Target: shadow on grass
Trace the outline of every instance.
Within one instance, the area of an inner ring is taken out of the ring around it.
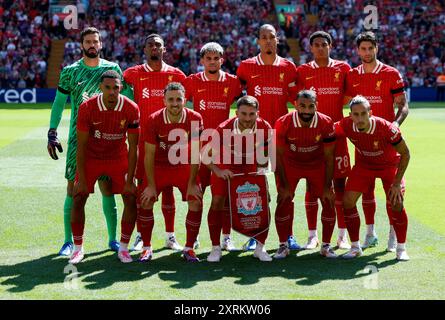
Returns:
[[[368,275],[363,271],[369,264],[381,269],[397,263],[395,259],[382,260],[378,258],[388,253],[384,251],[365,254],[357,259],[347,261],[342,259],[329,260],[320,256],[318,252],[294,254],[283,260],[275,260],[269,263],[259,261],[252,257],[252,252],[246,253],[241,251],[224,254],[220,263],[209,263],[205,260],[209,252],[198,255],[202,262],[198,263],[187,263],[181,259],[181,253],[178,252],[160,256],[155,255],[154,259],[148,263],[139,263],[123,264],[118,261],[116,254],[109,251],[102,251],[86,254],[85,260],[76,266],[83,285],[86,289],[95,290],[109,287],[116,283],[126,283],[142,280],[157,275],[161,280],[173,282],[169,287],[177,289],[186,289],[194,287],[200,282],[211,282],[228,277],[237,279],[233,282],[238,285],[250,285],[260,282],[263,278],[278,277],[295,281],[295,285],[309,286],[318,284],[324,281],[356,279]],[[51,284],[63,284],[65,278],[69,275],[65,268],[69,266],[67,258],[54,255],[50,255],[37,259],[23,262],[13,265],[4,265],[0,267],[0,277],[9,277],[0,284],[13,287],[6,290],[13,293],[24,292],[32,290],[37,286]],[[138,253],[132,253],[134,260],[138,257]]]

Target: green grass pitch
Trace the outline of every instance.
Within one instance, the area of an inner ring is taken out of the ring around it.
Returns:
[[[77,267],[78,280],[63,282],[72,270],[67,269],[67,259],[56,255],[63,241],[63,205],[66,183],[64,179],[64,152],[58,162],[50,159],[46,150],[46,134],[50,113],[48,104],[37,105],[28,110],[28,105],[0,105],[0,299],[445,299],[445,205],[443,193],[445,189],[445,104],[423,103],[411,103],[411,113],[401,128],[413,155],[406,175],[407,183],[406,206],[409,216],[408,247],[411,261],[402,263],[395,261],[395,254],[385,252],[388,228],[381,183],[377,183],[377,207],[376,223],[381,245],[365,251],[364,256],[353,261],[327,260],[319,256],[318,251],[301,252],[282,261],[262,263],[252,257],[252,252],[224,253],[220,264],[211,264],[204,261],[198,264],[188,264],[180,259],[180,254],[163,249],[164,239],[164,225],[158,204],[155,208],[155,227],[153,236],[154,260],[148,264],[133,263],[128,265],[121,264],[113,253],[107,250],[107,238],[105,221],[101,209],[99,192],[91,196],[87,204],[85,239],[86,260]],[[294,232],[300,245],[307,237],[303,200],[304,183],[300,183],[296,197]],[[197,252],[199,257],[204,260],[211,249],[206,220],[210,196],[207,191],[200,235],[201,247]],[[185,239],[185,224],[186,205],[177,202],[176,234],[182,244]],[[65,148],[70,110],[66,110],[58,132]],[[277,246],[276,230],[272,221],[267,247],[272,254]],[[276,191],[273,179],[269,179],[272,194],[271,211],[274,212]],[[234,233],[235,244],[240,247],[248,238]],[[117,206],[122,210],[122,203],[120,199]],[[362,218],[362,236],[364,231]]]

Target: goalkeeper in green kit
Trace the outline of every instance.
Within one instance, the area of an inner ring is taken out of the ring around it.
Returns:
[[[58,255],[71,256],[73,249],[72,233],[70,224],[74,181],[76,170],[76,158],[77,144],[76,129],[78,110],[81,103],[101,92],[99,88],[101,76],[106,70],[115,70],[122,76],[122,72],[118,64],[99,58],[102,47],[99,30],[92,27],[83,30],[80,35],[80,40],[83,58],[64,68],[61,73],[55,99],[52,106],[47,149],[52,159],[58,160],[57,150],[63,152],[62,146],[57,137],[57,128],[60,122],[68,95],[71,101],[71,113],[65,175],[67,182],[67,193],[64,205],[64,225],[65,241]],[[114,251],[118,251],[120,243],[116,241],[117,212],[115,199],[111,191],[110,181],[107,181],[107,177],[102,177],[98,182],[102,197],[103,211],[106,219],[109,241],[109,248]],[[122,93],[133,100],[131,88],[125,84]]]

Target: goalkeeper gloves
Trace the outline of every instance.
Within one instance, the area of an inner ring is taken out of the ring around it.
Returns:
[[[49,154],[52,159],[57,160],[58,160],[56,149],[56,147],[59,152],[64,152],[61,144],[58,138],[57,137],[57,133],[56,129],[54,129],[50,128],[48,132],[48,140],[47,149]]]

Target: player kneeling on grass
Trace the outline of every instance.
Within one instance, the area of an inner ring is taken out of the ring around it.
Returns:
[[[258,100],[252,96],[245,96],[238,99],[237,104],[236,116],[221,123],[215,131],[211,141],[203,149],[203,159],[208,158],[207,167],[212,171],[211,180],[212,203],[208,215],[208,221],[210,236],[212,243],[212,250],[206,261],[219,262],[222,256],[220,238],[224,216],[224,205],[228,196],[228,180],[232,178],[234,174],[257,172],[260,166],[267,168],[269,157],[266,153],[271,137],[271,126],[264,120],[258,116],[259,110]],[[257,244],[253,256],[262,261],[271,261],[272,259],[265,250],[264,245],[267,235],[267,231],[259,234],[256,238]],[[257,157],[257,149],[263,150],[265,156],[262,164]]]
[[[158,192],[170,188],[176,187],[182,192],[182,201],[188,201],[188,212],[186,218],[186,242],[183,252],[184,259],[189,262],[199,262],[193,249],[194,244],[197,239],[201,222],[202,210],[202,192],[197,180],[199,166],[200,146],[199,138],[203,127],[203,122],[200,114],[192,110],[186,108],[185,89],[180,83],[170,82],[164,90],[164,103],[166,107],[151,114],[145,122],[142,136],[145,146],[145,157],[144,162],[146,177],[142,185],[138,186],[141,193],[141,205],[144,210],[140,210],[138,217],[138,228],[141,233],[142,239],[144,245],[141,256],[140,261],[147,261],[152,258],[151,237],[154,223],[153,214],[153,206],[158,197]]]
[[[85,219],[85,205],[89,194],[94,192],[94,185],[99,177],[106,176],[110,178],[107,185],[112,194],[122,194],[124,209],[121,225],[122,232],[120,248],[118,254],[119,259],[125,263],[133,261],[128,252],[128,245],[136,220],[136,187],[133,180],[137,157],[137,148],[139,132],[139,109],[136,104],[119,93],[122,88],[120,76],[116,71],[107,71],[102,74],[100,88],[102,93],[84,102],[79,108],[77,126],[77,140],[78,144],[77,157],[77,169],[74,187],[73,207],[71,213],[71,223],[75,248],[69,262],[76,265],[84,258],[83,243],[83,238]],[[128,151],[126,143],[125,144],[128,132]]]
[[[332,235],[335,225],[334,195],[333,190],[334,150],[336,137],[333,122],[330,117],[316,111],[317,101],[315,91],[303,90],[298,93],[296,110],[278,119],[275,125],[277,140],[277,153],[276,182],[278,193],[275,220],[277,232],[279,237],[280,245],[273,258],[280,259],[287,257],[290,253],[287,240],[292,233],[292,225],[294,213],[294,205],[293,201],[295,190],[300,179],[306,179],[308,188],[315,197],[321,200],[323,208],[321,217],[323,228],[323,243],[320,251],[321,255],[330,258],[336,258],[337,256],[330,245]]]
[[[350,116],[336,123],[336,133],[347,137],[356,147],[356,155],[355,164],[348,178],[344,196],[344,208],[345,222],[352,242],[350,252],[342,257],[350,259],[363,255],[359,240],[360,218],[356,206],[359,197],[369,189],[369,185],[373,185],[376,178],[381,178],[386,195],[387,203],[391,204],[391,216],[397,239],[396,256],[398,260],[409,260],[405,245],[407,232],[408,220],[403,201],[405,186],[403,177],[409,162],[410,156],[409,150],[398,127],[392,123],[381,118],[373,116],[369,102],[364,96],[357,96],[350,101]]]

